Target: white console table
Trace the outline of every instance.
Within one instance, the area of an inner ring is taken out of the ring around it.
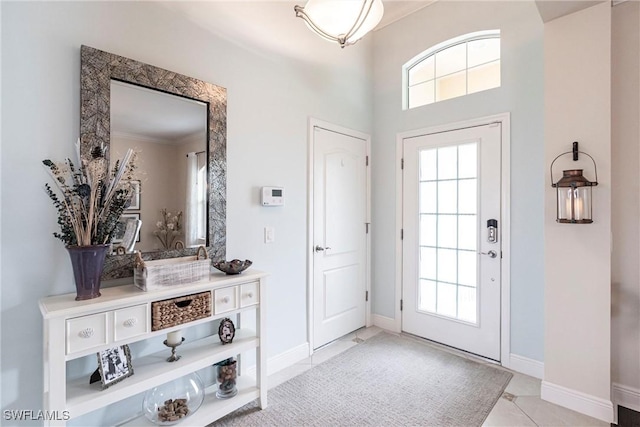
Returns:
[[[171,287],[161,290],[145,292],[129,285],[101,289],[101,297],[83,301],[75,301],[75,293],[44,298],[39,303],[43,319],[44,353],[44,411],[67,411],[72,419],[155,387],[244,352],[256,349],[256,371],[255,378],[240,374],[238,378],[238,394],[233,398],[222,400],[215,398],[215,386],[208,390],[202,406],[186,420],[186,424],[203,426],[258,398],[261,409],[267,407],[266,361],[264,328],[265,322],[265,272],[249,270],[241,274],[229,276],[213,272],[207,282]],[[132,359],[134,374],[104,390],[89,384],[89,376],[73,381],[67,381],[67,362],[107,349],[143,340],[236,314],[246,310],[256,310],[256,328],[252,330],[237,325],[236,336],[231,344],[222,345],[217,334],[193,342],[185,341],[177,350],[182,359],[172,363],[166,362],[170,349],[147,356]],[[152,331],[151,302],[200,293],[211,292],[211,316],[157,331]],[[143,416],[130,425],[153,425]],[[66,420],[45,421],[45,425],[66,425]]]

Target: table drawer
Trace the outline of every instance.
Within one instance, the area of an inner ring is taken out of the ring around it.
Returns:
[[[238,308],[237,286],[232,286],[234,287],[229,287],[215,290],[214,295],[214,308],[215,314],[223,313],[225,312],[234,310]]]
[[[147,304],[134,306],[125,308],[114,311],[114,340],[117,341],[137,336],[142,335],[148,332],[149,317],[147,314]]]
[[[107,344],[107,313],[99,313],[97,314],[70,319],[66,320],[66,354],[70,354]]]
[[[259,286],[258,282],[253,282],[246,284],[240,285],[240,307],[246,307],[252,305],[258,304],[259,300]]]

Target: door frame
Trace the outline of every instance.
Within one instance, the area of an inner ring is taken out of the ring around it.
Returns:
[[[368,293],[369,297],[365,304],[365,327],[372,326],[371,315],[371,242],[372,231],[371,219],[371,135],[314,118],[309,116],[308,125],[308,146],[307,205],[307,334],[309,346],[309,355],[313,354],[314,350],[313,322],[314,316],[314,252],[313,248],[314,244],[313,228],[314,220],[314,149],[315,139],[314,128],[318,127],[329,131],[364,140],[366,145],[366,155],[369,160],[366,170],[366,221],[369,225],[369,231],[366,235],[365,274],[365,288]]]
[[[510,367],[510,224],[510,112],[489,116],[413,130],[397,134],[396,143],[396,239],[395,316],[395,332],[402,332],[402,312],[399,307],[402,299],[403,245],[400,233],[403,227],[403,171],[401,165],[403,154],[403,140],[409,138],[432,134],[497,123],[501,123],[501,193],[500,197],[502,222],[501,229],[502,254],[501,271],[501,295],[500,348],[501,366]]]

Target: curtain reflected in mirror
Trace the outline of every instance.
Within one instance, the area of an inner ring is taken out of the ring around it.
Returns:
[[[138,156],[140,192],[136,200],[124,213],[139,217],[141,224],[135,244],[127,248],[127,252],[134,251],[150,252],[203,245],[207,246],[208,195],[207,190],[207,107],[205,103],[123,82],[111,80],[111,122],[110,159],[118,159],[130,147],[139,152]]]

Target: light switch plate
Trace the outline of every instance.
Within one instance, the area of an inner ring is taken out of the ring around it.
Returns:
[[[264,228],[264,242],[267,243],[273,243],[275,240],[275,228],[271,226],[268,226]]]

